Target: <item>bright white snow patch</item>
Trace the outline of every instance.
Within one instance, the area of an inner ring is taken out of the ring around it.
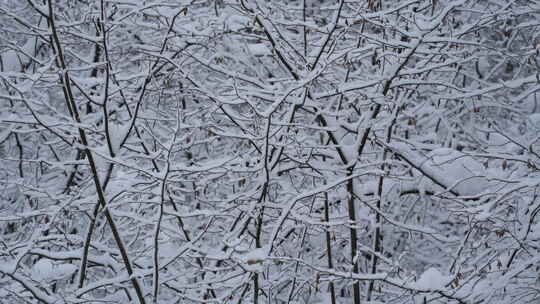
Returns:
[[[35,39],[29,39],[21,48],[22,52],[18,50],[11,49],[4,52],[0,53],[0,58],[2,66],[4,72],[20,72],[24,65],[28,63],[29,59],[24,53],[28,54],[33,55],[35,47]]]
[[[419,278],[417,281],[412,284],[412,288],[423,290],[439,290],[444,288],[452,279],[452,277],[443,275],[438,269],[431,267],[426,270]]]
[[[250,18],[244,16],[234,15],[229,15],[224,21],[223,19],[224,26],[225,26],[230,30],[234,31],[238,31],[243,29],[247,27],[249,27],[251,20]]]
[[[491,133],[489,139],[489,150],[495,152],[495,153],[500,152],[504,152],[516,154],[519,154],[522,149],[521,147],[514,143],[508,138],[498,133]]]
[[[61,264],[54,264],[51,260],[45,259],[41,259],[32,267],[32,279],[39,281],[44,281],[57,280],[66,278],[70,276],[77,271],[77,266],[70,264],[63,263]]]
[[[258,248],[251,251],[244,255],[242,259],[247,263],[250,264],[262,263],[267,257],[267,249],[265,248]]]
[[[259,272],[263,270],[263,265],[268,256],[268,248],[262,247],[264,248],[258,248],[251,251],[241,256],[240,259],[245,265],[244,267],[248,270],[254,272]]]
[[[248,45],[248,48],[252,55],[256,56],[260,56],[271,55],[272,53],[270,49],[264,44],[262,43],[258,43],[260,44],[252,44]]]
[[[129,123],[121,124],[115,123],[111,123],[110,128],[110,136],[113,153],[117,154],[119,150],[121,144],[124,139],[129,134],[127,134],[130,130],[131,124]]]
[[[529,114],[529,119],[534,127],[537,129],[540,129],[540,113],[534,113],[530,115]]]
[[[172,258],[173,257],[177,256],[180,251],[179,249],[180,247],[171,240],[169,239],[164,243],[160,245],[159,249],[159,253],[160,257]]]
[[[477,195],[484,191],[490,185],[485,177],[485,169],[482,164],[472,157],[453,149],[445,148],[442,148],[431,151],[427,156],[427,160],[423,163],[421,167],[426,173],[431,174],[435,177],[447,187],[453,187],[461,195]]]

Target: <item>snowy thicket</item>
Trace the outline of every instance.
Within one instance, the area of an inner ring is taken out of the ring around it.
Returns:
[[[540,0],[244,0],[4,0],[0,2],[0,303],[270,303],[274,304],[445,303],[540,303],[540,95]]]

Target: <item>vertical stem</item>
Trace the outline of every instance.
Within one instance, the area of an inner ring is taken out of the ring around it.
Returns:
[[[170,161],[170,150],[169,155],[167,161],[167,167],[161,189],[161,201],[159,205],[158,216],[154,236],[154,248],[153,261],[154,265],[153,282],[153,295],[154,293],[153,302],[157,303],[158,298],[159,286],[159,237],[161,229],[161,225],[163,218],[163,212],[165,200],[166,182],[169,171]],[[171,146],[174,144],[174,140],[171,144]]]
[[[290,289],[287,303],[291,303],[294,293],[296,287],[297,279],[297,275],[300,264],[301,263],[297,262],[295,264],[295,270],[292,284],[291,285],[291,289]],[[309,225],[306,225],[302,232],[300,240],[300,244],[298,250],[297,259],[301,259],[304,246],[308,230]],[[309,212],[311,214],[314,204],[316,200],[316,197],[314,196]]]
[[[19,151],[19,162],[18,166],[19,172],[19,176],[22,178],[24,178],[23,161],[23,157],[24,153],[23,152],[23,148],[19,138],[18,134],[14,132],[13,134]]]
[[[306,9],[306,0],[303,0],[302,3],[303,10],[302,13],[302,19],[304,23],[303,28],[303,40],[304,52],[304,56],[307,63],[307,28],[305,24],[306,22],[306,18],[307,14]]]
[[[79,139],[84,148],[91,171],[93,180],[98,198],[116,243],[125,266],[131,282],[136,292],[138,299],[141,304],[146,304],[143,291],[136,277],[133,276],[134,273],[127,249],[123,242],[113,217],[107,207],[107,202],[104,191],[99,176],[97,165],[94,159],[92,152],[89,147],[89,142],[87,138],[85,130],[78,127]],[[69,109],[72,117],[79,125],[81,120],[72,90],[71,81],[65,60],[55,21],[53,5],[52,0],[48,0],[48,4],[49,22],[51,34],[52,46],[56,54],[57,65],[61,70],[60,78],[62,83],[64,98]]]
[[[326,232],[326,242],[327,252],[328,268],[331,269],[333,268],[332,252],[331,241],[331,235],[329,230],[329,227],[327,227]],[[324,193],[325,198],[324,207],[324,218],[325,222],[329,223],[329,209],[328,194]],[[331,304],[336,304],[336,299],[334,283],[331,280],[329,283],[330,294],[331,296]]]
[[[357,231],[355,227],[356,223],[356,217],[354,201],[354,188],[353,179],[349,179],[347,183],[347,191],[349,195],[348,204],[349,224],[351,225],[350,230],[350,252],[351,260],[353,268],[352,271],[354,274],[358,274],[359,272],[357,252],[358,252],[357,245],[358,240]],[[358,280],[353,283],[353,304],[360,304],[360,284]],[[352,167],[348,171],[348,175],[352,175]]]
[[[255,238],[256,248],[261,248],[261,241],[262,225],[264,209],[264,206],[261,206],[261,210],[256,220],[256,229]],[[259,274],[255,271],[253,278],[253,289],[254,287],[253,302],[254,304],[258,304],[259,302],[258,291],[259,293]],[[268,187],[268,182],[265,182],[263,186],[262,193],[258,203],[260,205],[265,199]]]
[[[381,217],[379,212],[377,212],[375,217],[375,225],[376,225],[373,237],[373,249],[376,254],[380,251],[380,242],[381,234],[380,229],[381,221]],[[377,191],[379,199],[377,201],[376,206],[377,210],[381,211],[381,198],[384,178],[381,176],[378,183],[378,189]],[[371,255],[372,260],[371,271],[372,274],[376,273],[377,269],[378,257],[375,253]],[[374,289],[374,281],[370,281],[367,293],[367,301],[371,301],[371,297]]]
[[[376,253],[382,252],[381,243],[382,239],[381,228],[382,222],[380,213],[383,210],[381,209],[383,197],[384,176],[379,177],[377,193],[378,197],[376,207],[379,212],[376,213],[375,224],[376,225],[373,237],[373,250],[375,254],[371,254],[372,258],[371,273],[375,274],[377,270],[378,257]],[[393,112],[393,118],[390,124],[387,129],[386,136],[386,143],[389,144],[391,140],[393,128],[397,120],[397,117],[400,110],[400,105],[396,105]],[[374,288],[375,281],[370,281],[367,294],[367,301],[371,301],[371,299]],[[380,170],[384,172],[387,167],[384,163],[387,160],[388,150],[385,149],[382,156],[383,163]],[[400,98],[396,96],[396,99]]]

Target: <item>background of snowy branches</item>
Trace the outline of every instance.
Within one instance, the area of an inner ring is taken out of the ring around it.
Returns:
[[[540,0],[195,0],[191,1],[125,0],[2,0],[0,10],[0,303],[326,303],[538,303],[540,299],[540,198],[540,97]]]

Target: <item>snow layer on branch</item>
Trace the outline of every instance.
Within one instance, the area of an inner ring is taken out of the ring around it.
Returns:
[[[456,190],[461,195],[478,195],[490,186],[485,177],[485,170],[482,164],[470,156],[458,151],[448,148],[441,148],[432,151],[427,155],[427,159],[422,164],[421,169],[435,177],[446,186]]]
[[[248,270],[254,272],[258,272],[262,271],[263,267],[263,265],[268,256],[268,250],[267,246],[262,248],[257,248],[248,252],[240,257],[240,260],[246,264],[245,267]]]
[[[494,186],[496,183],[491,182],[486,178],[487,173],[483,165],[471,156],[459,151],[448,148],[441,148],[435,149],[425,155],[411,149],[406,144],[394,143],[390,147],[402,156],[414,167],[420,170],[425,175],[420,185],[422,189],[432,189],[432,191],[442,191],[441,186],[447,190],[455,192],[459,195],[464,196],[475,196],[480,194],[490,187]]]
[[[261,43],[257,44],[252,44],[248,45],[249,51],[255,56],[261,56],[270,55],[272,54],[271,50],[264,44]]]
[[[25,64],[28,62],[28,57],[19,51],[11,49],[4,52],[0,53],[0,57],[2,68],[4,72],[20,72]],[[35,41],[33,39],[29,39],[21,48],[24,53],[32,55],[33,53]]]
[[[443,275],[438,269],[431,267],[424,271],[418,279],[417,281],[412,284],[413,288],[421,290],[439,290],[444,288],[453,278],[450,276]]]
[[[533,127],[537,129],[540,129],[540,113],[534,113],[529,116],[529,120],[531,121]]]
[[[226,16],[224,13],[225,18],[222,21],[225,27],[233,31],[238,31],[250,26],[251,19],[245,16],[237,15],[232,15]]]
[[[111,141],[112,147],[111,147],[114,153],[117,154],[122,142],[127,136],[131,126],[130,123],[121,124],[113,123],[111,126],[110,131]]]
[[[488,150],[490,151],[497,152],[504,152],[516,154],[519,154],[522,149],[520,146],[514,143],[508,138],[498,133],[491,133],[489,139],[489,146]]]
[[[51,260],[45,259],[41,259],[32,267],[32,279],[39,281],[44,281],[57,280],[69,277],[70,276],[77,271],[77,266],[72,264],[62,263],[64,264],[54,264]]]

